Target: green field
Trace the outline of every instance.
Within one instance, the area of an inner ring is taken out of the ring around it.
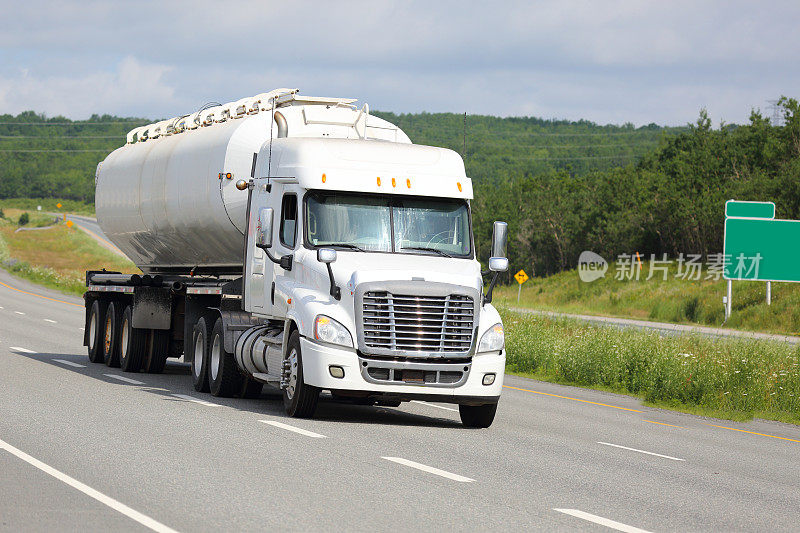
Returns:
[[[647,332],[595,326],[572,320],[529,316],[502,310],[508,351],[507,368],[509,372],[553,382],[601,389],[640,397],[648,404],[702,415],[741,420],[756,417],[800,424],[800,348],[777,342],[708,338],[695,335],[667,336]]]
[[[700,280],[694,281],[675,279],[676,269],[671,267],[665,282],[656,274],[648,282],[649,262],[643,261],[641,280],[615,280],[615,264],[610,265],[605,277],[590,283],[582,282],[576,270],[565,271],[548,277],[530,279],[523,286],[519,303],[517,305],[518,285],[500,287],[495,291],[497,301],[506,305],[577,314],[587,314],[719,327],[724,323],[724,307],[722,301],[726,288],[725,280]],[[732,316],[723,326],[735,329],[795,335],[800,334],[800,285],[791,283],[772,283],[772,304],[767,307],[765,299],[765,282],[735,281],[733,285]]]
[[[139,271],[131,262],[103,248],[92,238],[75,226],[69,228],[61,219],[50,228],[22,231],[18,231],[18,220],[22,210],[4,207],[5,218],[0,219],[0,266],[15,275],[43,285],[69,294],[82,295],[85,290],[85,271],[91,269],[106,269],[132,273]],[[29,227],[46,226],[53,224],[54,217],[33,211],[29,211]]]

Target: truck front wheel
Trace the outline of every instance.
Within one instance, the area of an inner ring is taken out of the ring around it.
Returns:
[[[285,359],[284,378],[287,384],[283,390],[283,398],[286,412],[290,417],[307,418],[314,416],[320,392],[318,388],[305,384],[303,379],[302,356],[299,331],[294,331],[289,338],[287,359]]]
[[[459,411],[462,423],[465,427],[472,428],[488,428],[493,422],[497,408],[497,403],[487,404],[474,406],[468,405],[459,405]]]

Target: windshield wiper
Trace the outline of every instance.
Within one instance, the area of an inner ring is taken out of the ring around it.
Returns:
[[[363,252],[367,251],[357,245],[346,243],[330,243],[332,244],[320,245],[320,247],[340,247],[354,250],[357,251]]]
[[[441,250],[435,248],[427,247],[402,247],[399,251],[408,250],[413,250],[426,251],[433,252],[444,257],[452,258],[453,256]]]

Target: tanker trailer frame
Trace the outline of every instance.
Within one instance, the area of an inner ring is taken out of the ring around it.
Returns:
[[[219,123],[200,116],[197,130],[164,127],[157,137],[154,126],[133,131],[126,146],[113,153],[97,168],[97,213],[102,230],[144,271],[140,275],[95,270],[86,273],[84,341],[91,361],[119,367],[128,372],[161,372],[170,356],[190,363],[194,389],[224,397],[258,398],[265,384],[281,391],[288,416],[312,417],[322,390],[341,401],[395,406],[413,399],[457,404],[466,427],[488,427],[493,421],[503,382],[505,351],[502,321],[490,301],[497,275],[509,267],[505,256],[506,224],[495,222],[488,271],[483,273],[476,258],[470,206],[472,187],[460,157],[450,150],[414,145],[394,125],[370,119],[341,99],[314,99],[274,92],[268,103],[260,102],[260,117],[231,118],[230,110],[255,110],[253,102],[214,111],[226,118]],[[157,196],[153,191],[167,191],[177,183],[188,183],[191,188],[175,187],[174,198]],[[205,171],[200,177],[192,162],[201,158]],[[492,275],[486,288],[481,277]]]

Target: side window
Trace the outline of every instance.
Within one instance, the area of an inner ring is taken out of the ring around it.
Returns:
[[[286,194],[283,198],[282,203],[280,229],[280,240],[283,245],[290,249],[294,249],[296,241],[297,215],[297,196],[294,194]]]

